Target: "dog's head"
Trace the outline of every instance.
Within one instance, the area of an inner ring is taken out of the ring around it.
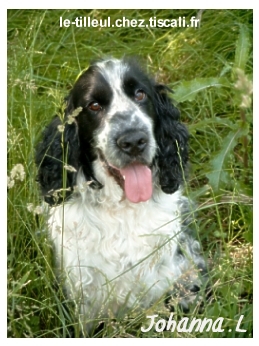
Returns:
[[[106,182],[97,180],[93,167],[94,160],[101,160],[106,168],[125,192],[127,198],[133,202],[147,201],[152,195],[152,180],[154,171],[157,171],[158,181],[163,191],[167,193],[172,193],[178,189],[182,181],[184,171],[187,161],[187,147],[188,135],[186,129],[179,121],[179,112],[173,105],[168,95],[169,90],[166,86],[155,83],[153,79],[149,78],[134,60],[125,59],[121,60],[109,59],[96,62],[80,75],[67,99],[66,119],[79,112],[72,123],[67,122],[65,126],[63,149],[66,153],[67,162],[77,169],[81,167],[92,188],[101,188]],[[46,159],[41,157],[44,153],[43,146],[48,150],[62,174],[62,165],[58,165],[57,156],[51,143],[43,145],[44,140],[40,147],[37,160],[41,165],[39,177],[45,192],[58,187],[56,185],[44,186],[46,170]],[[75,182],[75,173],[68,173],[68,185],[72,186]],[[47,160],[49,174],[51,174],[50,155]],[[50,137],[49,132],[45,137]]]

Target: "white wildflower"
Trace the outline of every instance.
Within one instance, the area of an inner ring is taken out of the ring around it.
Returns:
[[[64,169],[66,169],[68,171],[73,172],[77,172],[77,171],[73,166],[69,165],[65,164],[67,165],[64,165]]]
[[[64,132],[65,126],[63,125],[58,125],[57,127],[59,132],[62,132],[60,133]]]
[[[71,116],[75,118],[75,117],[79,115],[80,111],[81,112],[83,108],[81,107],[79,107],[75,109],[71,115]]]
[[[51,190],[51,195],[54,199],[54,201],[58,201],[60,197],[61,198],[62,197],[65,191],[71,191],[71,188],[69,187],[67,188],[63,188],[52,191]]]
[[[251,96],[250,96],[253,92],[253,85],[252,81],[248,79],[247,75],[245,73],[242,69],[236,69],[235,71],[237,76],[237,80],[234,86],[241,94],[241,102],[240,107],[245,108],[249,108],[251,105]]]
[[[77,117],[82,110],[83,108],[81,107],[76,108],[74,111],[73,111],[71,115],[68,115],[67,119],[67,123],[69,124],[73,124],[71,123],[75,122],[75,117]]]
[[[10,178],[13,179],[19,180],[22,181],[24,180],[25,176],[24,166],[21,164],[16,164],[12,169],[10,174]]]
[[[32,203],[28,203],[27,206],[27,210],[35,215],[35,214],[38,215],[42,214],[44,210],[44,207],[42,206],[38,206],[34,207],[34,206]]]
[[[242,101],[240,105],[240,107],[245,108],[249,108],[251,105],[251,97],[248,95],[243,94],[242,97]]]
[[[10,176],[7,176],[7,185],[8,189],[10,189],[14,186],[15,182],[15,180],[23,181],[25,177],[25,175],[24,166],[21,164],[16,164],[12,169],[10,173]]]
[[[29,212],[33,212],[34,207],[32,203],[28,203],[27,205],[27,209]]]
[[[237,81],[234,86],[235,86],[235,88],[247,94],[247,95],[251,95],[253,92],[253,85],[252,81],[250,81],[245,73],[242,69],[236,69]]]
[[[75,119],[72,115],[68,115],[67,122],[69,125],[73,123],[74,121],[75,123]]]
[[[23,139],[21,138],[21,134],[19,133],[18,135],[15,128],[11,127],[11,129],[10,127],[7,133],[7,138],[8,144],[12,145],[13,147],[13,148],[18,145],[20,144]]]
[[[11,189],[14,185],[15,181],[8,176],[7,177],[7,185],[8,189]]]

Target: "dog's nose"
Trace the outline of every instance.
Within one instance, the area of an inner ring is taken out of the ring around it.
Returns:
[[[138,130],[134,131],[132,131],[124,133],[120,136],[118,137],[117,142],[118,147],[125,153],[131,156],[136,156],[142,153],[146,147],[148,142],[148,137],[146,133],[142,131],[136,131]]]

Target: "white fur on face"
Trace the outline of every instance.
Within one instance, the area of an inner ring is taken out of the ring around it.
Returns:
[[[138,105],[125,94],[123,87],[123,78],[129,67],[125,64],[118,60],[114,59],[98,63],[97,65],[100,71],[112,90],[113,94],[111,104],[108,111],[103,120],[102,127],[97,131],[96,140],[96,145],[102,152],[109,163],[119,168],[124,167],[118,155],[114,141],[113,134],[122,130],[122,123],[114,121],[114,118],[119,115],[127,114],[127,119],[125,122],[125,128],[138,130],[140,127],[148,134],[149,140],[149,151],[146,158],[147,163],[151,164],[153,158],[154,158],[156,150],[156,143],[153,132],[153,122],[149,115],[144,113]]]

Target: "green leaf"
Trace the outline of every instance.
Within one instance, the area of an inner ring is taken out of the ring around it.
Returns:
[[[236,43],[235,60],[234,67],[237,68],[241,69],[245,71],[246,64],[248,60],[251,44],[250,36],[247,27],[244,25],[240,25],[240,29],[239,36]]]
[[[228,183],[228,177],[227,173],[224,169],[226,166],[229,156],[232,152],[234,148],[238,143],[238,139],[243,136],[246,135],[248,130],[245,128],[241,128],[234,132],[230,132],[224,140],[222,144],[222,148],[220,152],[213,158],[210,164],[211,168],[211,172],[207,173],[207,177],[209,180],[210,185],[211,185],[215,192],[219,190],[221,183]]]
[[[193,101],[197,93],[203,91],[208,88],[213,87],[228,87],[229,85],[227,78],[223,77],[218,78],[210,77],[208,78],[201,78],[195,79],[191,81],[186,81],[182,82],[179,86],[174,89],[174,99],[178,102],[180,103],[188,100],[189,101]]]

